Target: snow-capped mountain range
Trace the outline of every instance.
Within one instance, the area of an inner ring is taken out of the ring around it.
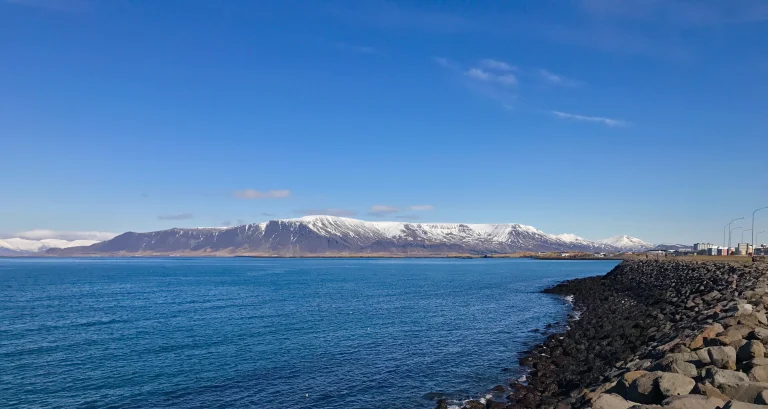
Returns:
[[[34,240],[19,238],[8,238],[6,239],[0,239],[0,254],[25,253],[34,253],[43,251],[54,248],[63,248],[89,246],[99,242],[94,240],[72,240],[50,239]]]
[[[597,243],[571,234],[554,235],[545,233],[533,227],[519,224],[488,224],[373,222],[333,216],[307,216],[302,218],[272,221],[226,228],[180,228],[144,233],[127,232],[109,240],[84,247],[73,247],[57,250],[48,250],[47,254],[60,255],[93,254],[249,254],[295,256],[318,254],[449,254],[453,253],[488,254],[511,253],[522,251],[591,251],[609,252],[637,250],[653,246],[625,235]]]

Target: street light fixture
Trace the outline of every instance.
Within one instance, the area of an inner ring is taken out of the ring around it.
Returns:
[[[754,248],[755,242],[754,227],[755,219],[755,215],[758,211],[766,209],[768,209],[768,206],[754,210],[756,211],[753,212],[752,221],[752,227],[753,231],[752,244],[753,250]]]
[[[735,219],[734,219],[727,224],[726,227],[729,228],[730,228],[731,224],[735,221],[744,219],[744,217],[739,218]],[[728,236],[727,248],[729,249],[730,247],[731,242],[730,237],[730,233]],[[725,229],[724,231],[724,246],[725,244]]]

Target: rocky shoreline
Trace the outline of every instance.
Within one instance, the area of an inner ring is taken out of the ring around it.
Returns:
[[[494,398],[466,401],[463,407],[468,409],[585,408],[604,409],[653,408],[698,409],[768,407],[768,379],[768,360],[765,346],[768,342],[768,263],[699,262],[667,260],[630,260],[623,262],[604,276],[566,281],[546,290],[547,293],[574,297],[574,307],[580,314],[580,319],[571,321],[565,333],[552,334],[520,359],[520,364],[531,369],[524,381],[515,381],[492,388]],[[446,402],[438,402],[438,409],[447,407]]]

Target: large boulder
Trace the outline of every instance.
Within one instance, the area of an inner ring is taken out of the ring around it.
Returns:
[[[689,345],[689,349],[697,349],[703,347],[705,338],[713,338],[717,336],[721,332],[725,330],[722,325],[718,323],[715,323],[703,329],[699,334]]]
[[[717,388],[706,382],[701,383],[697,383],[696,387],[694,387],[693,393],[715,398],[726,401],[730,399],[719,390]]]
[[[475,400],[472,400],[465,402],[462,408],[465,409],[485,409],[485,405],[483,402]]]
[[[615,394],[600,394],[593,400],[591,405],[593,409],[627,409],[636,404],[626,401],[623,397]]]
[[[719,385],[718,389],[731,399],[749,403],[753,403],[758,395],[762,392],[768,389],[768,383],[752,382],[735,382],[731,383],[724,383]]]
[[[624,373],[619,379],[615,385],[614,389],[619,395],[626,396],[629,387],[633,381],[639,377],[644,375],[648,373],[647,371],[639,370],[637,371],[632,371]]]
[[[686,376],[676,373],[670,373],[664,372],[657,378],[656,382],[663,397],[667,398],[673,396],[685,395],[689,394],[696,384],[694,380]]]
[[[761,405],[748,403],[735,400],[729,400],[721,409],[766,409],[765,406]]]
[[[626,396],[628,400],[644,404],[655,404],[659,403],[664,399],[656,381],[662,374],[661,372],[649,372],[633,380],[628,388]]]
[[[764,343],[768,342],[768,329],[762,328],[763,327],[758,327],[748,334],[747,339],[752,340],[756,340],[760,341]]]
[[[748,376],[742,372],[729,370],[726,370],[713,367],[707,367],[702,370],[701,377],[709,382],[716,387],[723,383],[745,382],[749,380]]]
[[[743,362],[750,361],[757,358],[765,358],[765,348],[763,344],[759,341],[754,340],[752,341],[748,341],[738,349],[737,356],[738,362]]]
[[[684,395],[680,396],[676,396],[668,398],[662,402],[662,407],[677,409],[716,409],[725,405],[725,401],[717,398],[710,397],[699,395]]]
[[[748,380],[756,382],[763,382],[768,383],[768,366],[755,366],[749,370],[748,375]]]
[[[732,370],[736,368],[736,350],[730,346],[720,346],[718,347],[711,347],[700,350],[701,351],[707,350],[706,351],[711,364],[719,368]]]
[[[764,405],[768,405],[768,390],[766,391],[762,391],[755,399],[755,403],[757,404]]]
[[[673,356],[668,356],[659,361],[654,365],[653,370],[680,374],[691,378],[696,377],[698,373],[695,365],[689,362],[678,359]]]

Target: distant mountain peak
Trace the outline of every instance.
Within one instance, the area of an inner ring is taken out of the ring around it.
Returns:
[[[620,235],[597,241],[601,243],[612,246],[624,250],[640,250],[654,247],[653,245],[642,240],[631,236],[625,235]]]

